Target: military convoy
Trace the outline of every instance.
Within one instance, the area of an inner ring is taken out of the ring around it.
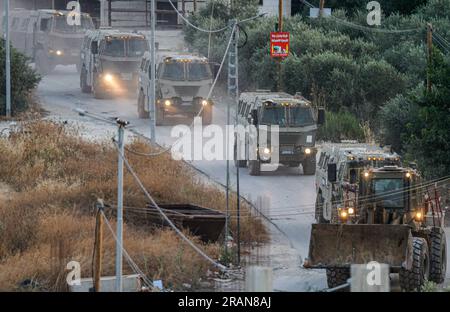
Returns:
[[[100,99],[104,98],[129,94],[135,95],[137,89],[138,83],[139,66],[144,54],[149,48],[145,35],[135,32],[125,32],[108,28],[101,28],[96,30],[88,31],[85,36],[82,46],[80,56],[80,87],[83,93],[93,93],[95,98]]]
[[[35,61],[36,68],[40,74],[45,75],[49,73],[58,65],[71,65],[75,64],[79,68],[80,49],[86,30],[94,29],[94,25],[91,18],[88,14],[82,13],[80,17],[80,25],[70,25],[68,22],[68,15],[71,11],[49,10],[37,10],[33,11],[20,9],[11,10],[10,23],[11,42],[14,47]]]
[[[325,120],[325,113],[322,108],[314,109],[309,101],[299,95],[293,96],[286,93],[261,90],[254,92],[245,92],[241,94],[238,106],[238,124],[245,127],[253,126],[257,132],[255,136],[249,135],[236,141],[234,146],[235,164],[240,167],[249,167],[249,175],[261,175],[261,164],[273,163],[273,158],[279,159],[276,165],[285,165],[291,167],[299,167],[301,163],[304,175],[314,175],[316,170],[316,156],[317,150],[315,146],[316,134],[319,125],[323,124]],[[264,137],[271,141],[271,126],[279,126],[278,144],[260,144],[259,139]],[[257,150],[256,155],[252,156],[253,146]],[[242,147],[237,151],[238,147]]]
[[[389,265],[391,273],[399,273],[400,287],[406,291],[419,291],[428,279],[439,284],[444,281],[446,270],[446,238],[443,230],[444,214],[437,191],[433,189],[433,183],[425,183],[416,169],[402,166],[401,161],[398,155],[373,146],[353,144],[345,145],[329,145],[321,153],[317,168],[317,177],[316,224],[312,225],[309,254],[304,264],[306,268],[323,268],[327,270],[328,285],[332,288],[346,283],[350,276],[350,264],[366,264],[373,261]]]
[[[207,58],[194,54],[168,52],[160,51],[159,53],[156,70],[156,93],[155,116],[157,125],[163,125],[167,123],[171,117],[196,117],[201,111],[202,122],[206,125],[210,124],[212,120],[212,107],[213,103],[208,97],[209,92],[213,81],[213,76],[209,62]],[[151,74],[151,62],[150,53],[146,53],[143,58],[141,66],[138,93],[138,113],[140,118],[148,118],[149,114],[149,107]]]

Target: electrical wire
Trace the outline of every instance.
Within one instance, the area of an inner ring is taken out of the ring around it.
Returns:
[[[434,31],[433,30],[433,35],[434,35],[440,39],[441,41],[445,43],[447,47],[450,47],[450,42],[448,41],[441,35],[438,32]]]
[[[121,152],[119,147],[117,143],[114,144],[119,154],[128,170],[133,177],[135,181],[141,189],[146,196],[155,207],[164,219],[175,232],[193,249],[206,260],[223,272],[226,272],[228,269],[223,265],[217,262],[210,257],[206,254],[182,233],[176,226],[167,216],[162,209],[161,209],[142,183],[134,170],[129,163],[126,157]]]
[[[444,42],[436,36],[435,35],[434,33],[433,36],[434,42],[438,44],[442,49],[443,51],[444,49],[445,53],[449,53],[450,47],[450,45],[445,44],[445,42]]]
[[[219,29],[210,30],[201,28],[193,24],[186,18],[179,11],[176,7],[171,0],[168,0],[168,1],[180,18],[189,26],[199,31],[206,33],[217,33],[222,32],[229,28],[231,28],[231,25],[226,26]]]
[[[150,289],[155,290],[155,288],[152,283],[143,272],[132,259],[126,250],[123,246],[118,240],[110,223],[103,211],[101,211],[101,213],[104,218],[106,224],[112,235],[114,239],[121,249],[126,260],[134,272],[138,274],[142,279],[143,281]]]

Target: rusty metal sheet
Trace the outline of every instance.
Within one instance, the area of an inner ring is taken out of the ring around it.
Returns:
[[[410,227],[403,225],[386,225],[382,224],[370,225],[322,224],[313,224],[312,227],[307,266],[319,268],[322,267],[346,267],[352,264],[364,264],[372,261],[376,261],[380,263],[385,263],[393,267],[402,267],[409,268],[411,264],[412,250],[412,237]]]

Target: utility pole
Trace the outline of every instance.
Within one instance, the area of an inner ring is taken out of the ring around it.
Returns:
[[[282,32],[283,30],[283,0],[279,0],[278,26],[278,32]],[[282,60],[281,57],[278,61],[277,68],[278,66],[278,91],[282,91],[282,79],[281,77],[282,73],[282,69],[281,64]]]
[[[124,127],[129,123],[120,119],[116,119],[118,126],[118,146],[119,150],[118,161],[118,185],[117,208],[117,230],[116,237],[117,235],[116,254],[116,280],[115,286],[117,292],[122,292],[122,263],[123,257],[122,253],[123,247],[123,170],[124,162],[123,158],[124,152]]]
[[[211,39],[212,33],[211,33],[213,18],[214,11],[214,7],[215,3],[214,0],[212,0],[211,5],[212,6],[211,10],[210,25],[210,29],[208,41],[208,53],[207,57],[209,61],[210,55]]]
[[[5,103],[6,107],[5,111],[7,117],[11,117],[11,63],[10,42],[9,19],[10,0],[4,0],[4,15],[3,19],[4,23],[4,31],[5,57],[5,64],[6,94]]]
[[[103,200],[99,199],[96,206],[98,211],[97,210],[96,229],[96,235],[95,240],[96,244],[95,257],[95,262],[94,266],[95,270],[94,273],[94,292],[101,292],[101,283],[102,261],[103,239],[103,215],[104,207]]]
[[[427,80],[427,92],[430,93],[432,89],[431,74],[432,59],[433,47],[433,38],[432,40],[433,34],[433,28],[431,23],[427,23],[427,43],[428,57],[428,61]]]
[[[150,138],[152,144],[156,144],[156,119],[155,112],[156,110],[155,106],[156,100],[156,68],[156,50],[155,39],[156,17],[155,11],[156,9],[155,0],[151,0],[151,32],[150,45],[151,45],[150,49],[151,55],[151,72],[150,95],[149,109],[150,117]]]
[[[193,8],[195,14],[197,11],[197,0],[193,0]]]
[[[319,15],[319,17],[323,17],[325,2],[325,0],[320,0]]]
[[[238,55],[239,29],[239,25],[235,29],[234,38],[235,62],[235,112],[236,146],[236,159],[237,161],[240,154],[239,145],[240,147],[239,140],[239,132],[237,131],[238,119],[239,97],[239,64]],[[237,199],[237,264],[240,265],[240,188],[239,179],[240,181],[239,170],[240,168],[238,164],[236,167],[236,193]]]

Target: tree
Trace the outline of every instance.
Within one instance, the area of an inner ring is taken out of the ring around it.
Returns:
[[[26,109],[29,104],[29,94],[38,84],[40,80],[39,75],[28,65],[29,59],[15,49],[11,47],[11,105],[13,115]],[[5,100],[6,96],[6,75],[4,66],[0,66],[0,77],[3,77],[0,81],[0,115],[4,115],[6,110]],[[0,40],[0,64],[5,64],[5,40]]]

